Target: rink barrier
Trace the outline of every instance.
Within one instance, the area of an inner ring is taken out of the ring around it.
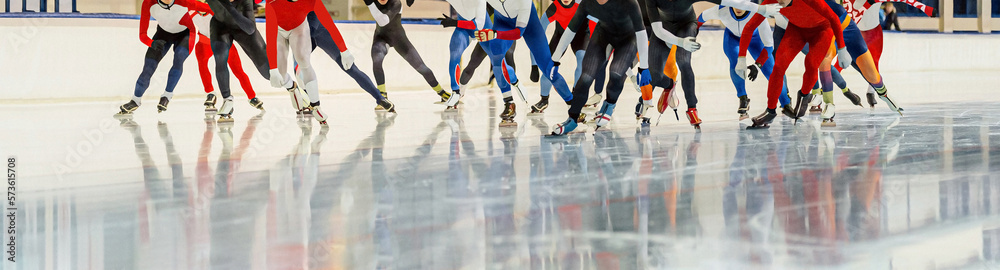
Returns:
[[[131,97],[146,48],[137,39],[138,16],[117,14],[42,13],[0,13],[0,32],[5,51],[0,56],[0,63],[19,63],[0,65],[0,82],[13,82],[0,92],[0,103],[26,103],[48,101],[121,101]],[[1000,50],[1000,39],[992,35],[972,34],[912,33],[886,32],[881,70],[889,72],[1000,70]],[[450,29],[443,28],[434,20],[406,20],[406,31],[426,64],[432,69],[443,87],[450,88],[448,72]],[[697,80],[729,80],[728,60],[722,52],[722,30],[705,30],[697,37],[703,48],[692,56]],[[369,21],[340,21],[338,26],[362,71],[373,79],[372,64],[370,55],[371,37],[376,25]],[[319,75],[319,87],[324,94],[345,93],[364,93],[324,52],[313,55],[313,63]],[[428,90],[427,82],[395,52],[389,52],[384,63],[389,91]],[[179,81],[176,97],[191,98],[204,96],[196,62],[190,58],[183,67],[187,72]],[[258,75],[246,55],[241,52],[241,59],[256,91],[263,95],[283,95],[285,91],[271,87],[269,82]],[[154,101],[162,92],[172,55],[168,55],[155,73],[145,97]],[[516,55],[519,77],[528,78],[530,58],[523,41],[517,42]],[[801,79],[802,57],[798,57],[789,70],[790,86],[796,86]],[[488,59],[476,73],[471,82],[472,86],[485,85],[489,76]],[[565,76],[571,76],[576,64],[571,53],[563,57],[561,70]],[[524,79],[526,96],[534,96],[537,92],[536,84]],[[244,95],[237,84],[233,84],[236,96]],[[699,89],[699,91],[733,91],[727,89]],[[465,62],[472,51],[471,47],[465,51]],[[258,23],[258,30],[264,31],[264,23]],[[59,74],[59,78],[54,80],[50,74]],[[857,72],[851,71],[846,76],[855,76]],[[150,37],[156,27],[149,27]]]

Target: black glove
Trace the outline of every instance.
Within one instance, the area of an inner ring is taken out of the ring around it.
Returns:
[[[458,23],[458,20],[454,19],[449,16],[442,14],[442,18],[440,18],[441,22],[440,24],[444,27],[457,27]]]
[[[162,53],[165,47],[166,43],[166,41],[164,40],[155,40],[151,43],[150,48],[151,48],[155,51],[160,52]]]
[[[746,68],[749,70],[749,73],[747,77],[750,81],[755,81],[759,72],[759,70],[757,66],[755,65],[750,65]]]
[[[533,82],[539,82],[540,77],[539,70],[537,66],[538,65],[532,65],[530,76],[530,80]]]
[[[411,7],[414,2],[414,0],[407,0],[406,2],[408,7]]]

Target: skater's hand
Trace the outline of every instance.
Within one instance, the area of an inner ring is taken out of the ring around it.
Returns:
[[[734,68],[734,71],[740,78],[747,79],[746,72],[747,68],[746,61],[746,57],[738,57],[737,62]]]
[[[697,42],[696,43],[695,37],[685,37],[687,38],[682,38],[678,40],[678,42],[677,46],[678,46],[688,51],[693,52],[694,52],[700,49],[701,45]]]
[[[758,13],[765,17],[766,18],[773,18],[779,15],[780,14],[780,10],[782,7],[778,4],[767,4],[769,5],[764,5],[759,8],[758,9]]]
[[[478,41],[480,42],[484,42],[492,40],[496,38],[497,32],[491,29],[483,29],[476,32],[476,36]]]
[[[755,81],[759,73],[759,70],[757,66],[755,65],[751,65],[747,66],[747,68],[750,71],[748,76],[746,77],[751,81]]]
[[[540,77],[539,72],[537,65],[532,65],[530,76],[530,80],[533,82],[539,82]]]
[[[556,61],[557,62],[554,62],[549,74],[548,77],[549,80],[554,82],[556,77],[559,73],[558,74],[558,69],[560,65],[560,62]]]
[[[166,41],[164,40],[155,40],[151,43],[150,48],[154,50],[154,51],[161,52],[164,50],[166,43]]]
[[[349,50],[344,50],[341,54],[341,63],[344,70],[348,70],[352,68],[354,64],[354,57],[350,52]]]
[[[837,50],[837,57],[840,67],[843,68],[849,67],[853,61],[853,59],[849,52],[847,51],[846,47],[842,47]]]
[[[277,70],[279,69],[270,69],[270,82],[272,86],[272,87],[279,88],[283,88],[283,86],[284,76]]]
[[[457,27],[458,25],[458,20],[454,19],[449,16],[442,14],[442,17],[440,18],[441,22],[440,24],[444,27]]]
[[[638,85],[642,88],[651,85],[651,75],[648,69],[640,68],[639,67],[638,81]]]

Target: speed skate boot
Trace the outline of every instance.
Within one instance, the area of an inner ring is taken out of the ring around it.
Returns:
[[[396,113],[395,108],[393,103],[386,98],[382,99],[384,100],[378,101],[377,102],[377,107],[382,109],[380,111],[392,113]]]
[[[539,101],[535,104],[531,106],[531,111],[530,109],[529,115],[538,115],[544,113],[544,110],[547,109],[549,96],[541,96]]]
[[[650,108],[652,108],[651,100],[647,102],[640,97],[638,102],[636,106],[636,112],[635,110],[636,119],[639,120],[642,126],[649,126],[651,122]]]
[[[159,113],[160,113],[167,110],[167,107],[171,99],[165,96],[161,96],[157,106],[158,112]]]
[[[452,95],[452,93],[443,89],[439,90],[437,90],[436,93],[442,99],[439,101],[434,103],[439,104],[447,104],[449,99]]]
[[[383,99],[387,100],[387,92],[385,92],[384,88],[385,86],[384,85],[380,85],[378,88],[381,95],[382,95]],[[377,104],[374,109],[376,111],[387,111],[387,109],[383,106],[381,104]]]
[[[205,109],[206,112],[210,112],[217,111],[217,110],[215,106],[217,99],[215,94],[209,93],[204,103]]]
[[[903,111],[904,110],[897,105],[897,104],[888,94],[886,87],[882,87],[876,90],[876,91],[879,97],[890,109],[891,110],[898,113],[902,115]]]
[[[874,106],[879,102],[876,101],[876,97],[875,93],[871,92],[867,92],[869,93],[866,93],[866,98],[871,110],[874,110]]]
[[[588,98],[584,107],[596,107],[602,100],[603,102],[603,96],[600,94],[594,94]]]
[[[312,116],[321,124],[323,125],[327,125],[326,116],[320,109],[320,104],[319,102],[315,102],[310,104],[310,108]]]
[[[251,106],[262,111],[264,110],[262,101],[261,101],[256,97],[255,97],[251,99],[250,98],[249,102]]]
[[[813,98],[813,93],[803,94],[799,91],[795,109],[797,115],[793,118],[797,120],[805,115],[811,102]]]
[[[306,96],[304,92],[298,87],[297,83],[293,81],[292,87],[287,89],[291,99],[291,103],[297,114],[301,115],[305,115],[307,112],[309,102],[306,100]]]
[[[833,118],[834,118],[835,114],[835,105],[831,103],[827,103],[822,113],[822,121],[821,126],[824,127],[835,127],[836,125]]]
[[[752,118],[752,125],[746,128],[748,129],[759,129],[768,128],[770,124],[777,115],[773,109],[766,109],[763,113],[759,115]]]
[[[781,107],[782,114],[783,114],[787,117],[792,118],[796,118],[796,112],[790,103],[785,105]]]
[[[454,92],[449,94],[449,96],[445,102],[446,107],[446,111],[450,111],[457,110],[460,99],[462,96],[458,93],[460,92]]]
[[[808,104],[810,105],[809,109],[809,113],[812,114],[817,114],[822,112],[822,101],[819,99],[814,99]],[[821,89],[813,89],[811,93],[814,96],[819,95],[823,92],[822,91]]]
[[[842,91],[846,98],[847,97],[852,103],[853,104],[862,107],[863,107],[861,99],[858,95],[854,93],[848,88],[843,88]]]
[[[233,111],[233,101],[231,97],[230,98],[224,99],[222,104],[219,109],[217,114],[219,115],[218,123],[232,123],[233,121],[232,115]]]
[[[615,108],[616,104],[612,104],[606,101],[604,101],[602,106],[595,115],[594,119],[596,126],[595,130],[610,124],[611,119]]]
[[[556,135],[558,136],[565,135],[571,132],[576,129],[578,125],[576,119],[569,118],[561,123],[555,125],[552,130],[551,135]]]
[[[514,122],[514,118],[516,115],[516,107],[514,103],[512,98],[509,98],[511,100],[507,100],[508,98],[505,98],[504,111],[500,115],[501,121],[499,125],[501,127],[512,127],[518,125]]]
[[[130,100],[130,101],[120,106],[120,112],[117,113],[117,115],[129,115],[133,113],[139,106],[139,104],[134,100]]]
[[[689,108],[686,113],[687,116],[691,125],[696,129],[700,129],[700,125],[703,121],[698,117],[697,110],[696,108]]]
[[[747,112],[748,112],[750,103],[750,99],[745,95],[739,97],[740,102],[738,110],[739,118],[739,120],[744,120],[750,117],[749,116]]]

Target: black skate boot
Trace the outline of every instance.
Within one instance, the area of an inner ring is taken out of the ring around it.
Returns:
[[[209,93],[211,94],[208,94],[206,99],[204,103],[206,113],[207,112],[213,112],[218,110],[214,107],[217,101],[217,97],[213,94]]]
[[[162,95],[157,105],[158,113],[162,113],[162,112],[167,110],[167,107],[169,103],[170,99],[170,98],[163,96]]]
[[[117,115],[129,115],[133,113],[139,106],[134,100],[130,100],[130,101],[120,106],[120,112],[117,113]]]
[[[768,128],[770,124],[776,116],[776,112],[772,109],[767,109],[761,114],[752,118],[753,124],[746,129],[761,129]]]
[[[258,109],[262,111],[264,110],[262,101],[261,101],[256,97],[250,99],[249,102],[251,106]]]
[[[530,115],[536,115],[544,113],[544,110],[547,109],[548,105],[548,96],[541,96],[540,100],[535,104],[531,106],[531,110],[529,114]]]
[[[875,95],[876,94],[868,92],[870,93],[866,93],[866,97],[871,110],[874,110],[874,106],[878,103],[876,99]]]
[[[739,97],[740,102],[738,110],[739,118],[739,120],[744,120],[750,117],[749,116],[747,112],[748,112],[750,99],[745,95]]]
[[[855,105],[862,107],[863,107],[861,99],[858,95],[852,92],[849,88],[846,88],[842,90],[844,95]]]
[[[501,127],[514,127],[517,125],[514,121],[514,117],[516,116],[516,107],[514,103],[512,98],[505,98],[504,111],[500,115],[501,121],[499,125]]]
[[[796,115],[795,119],[797,124],[797,120],[805,115],[807,111],[810,106],[809,105],[812,100],[813,96],[811,93],[807,94],[803,94],[799,92],[796,105]]]
[[[796,118],[796,113],[794,109],[791,104],[787,104],[783,106],[782,107],[782,112],[786,117],[793,118],[793,119]]]
[[[377,101],[378,106],[383,109],[380,111],[383,111],[391,113],[396,113],[395,108],[393,103],[386,98],[380,101]]]
[[[442,99],[438,102],[434,102],[437,104],[447,104],[450,97],[451,97],[452,93],[449,92],[442,89],[443,90],[437,91],[436,90],[436,94]]]

